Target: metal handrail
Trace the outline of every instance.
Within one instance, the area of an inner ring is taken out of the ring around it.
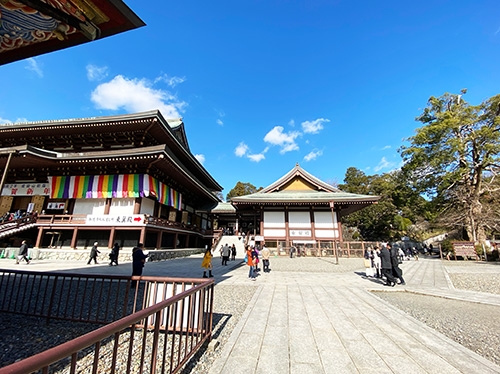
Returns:
[[[78,338],[0,369],[0,374],[11,373],[27,373],[39,370],[46,373],[51,365],[62,365],[72,373],[78,372],[77,366],[89,365],[87,356],[91,355],[82,356],[81,352],[93,346],[93,357],[91,365],[100,372],[114,373],[117,366],[121,368],[118,372],[131,372],[132,361],[136,363],[138,359],[132,352],[141,351],[139,367],[149,366],[149,372],[154,373],[157,369],[163,372],[177,372],[202,345],[206,341],[211,339],[214,279],[150,277],[98,276],[93,275],[85,278],[104,282],[114,278],[131,282],[139,282],[134,293],[132,313],[124,316]],[[4,281],[7,272],[2,270],[1,290],[26,285],[30,280],[33,284],[42,282],[42,278],[28,277],[34,273],[19,271],[8,271],[19,278],[10,283]],[[26,295],[10,291],[8,306],[2,309],[19,314],[18,305],[31,307],[19,299],[25,299]],[[41,304],[54,311],[54,287],[50,293],[45,292],[38,296],[42,299],[51,298],[48,302],[44,300]],[[48,280],[55,275],[71,279],[82,274],[65,274],[53,272],[44,274]],[[152,348],[151,355],[145,354],[145,344]],[[120,351],[126,362],[118,362],[117,355]],[[68,307],[59,303],[57,311]],[[73,320],[73,316],[66,318],[60,316],[50,317]],[[47,317],[43,310],[38,309],[40,316]],[[104,355],[113,360],[99,360]],[[170,292],[175,292],[173,296],[166,298]],[[4,290],[3,301],[8,292]],[[84,299],[89,296],[84,294],[80,296]],[[87,322],[97,322],[89,318]],[[106,304],[106,312],[110,306]],[[38,299],[32,303],[37,304]]]

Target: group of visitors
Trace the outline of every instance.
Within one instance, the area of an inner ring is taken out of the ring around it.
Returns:
[[[376,245],[374,248],[368,247],[365,251],[364,255],[366,272],[367,276],[372,276],[381,280],[385,279],[385,285],[394,287],[397,284],[402,285],[406,284],[404,280],[402,270],[399,266],[401,259],[400,251],[401,249],[388,243],[382,245],[380,249]]]
[[[270,251],[264,243],[261,250],[258,245],[254,246],[247,245],[245,248],[245,262],[249,268],[249,280],[255,281],[260,271],[259,264],[261,258],[263,265],[263,272],[270,272],[269,262],[270,256]]]

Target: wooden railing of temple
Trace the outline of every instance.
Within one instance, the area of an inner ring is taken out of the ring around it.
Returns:
[[[39,317],[43,317],[48,323],[55,319],[69,321],[68,330],[74,322],[92,323],[104,326],[67,342],[0,369],[0,374],[62,371],[70,373],[96,372],[101,373],[158,372],[175,373],[210,339],[212,333],[214,280],[210,279],[151,277],[136,277],[33,272],[10,270],[0,270],[0,312]],[[24,323],[20,327],[30,328],[29,323]]]

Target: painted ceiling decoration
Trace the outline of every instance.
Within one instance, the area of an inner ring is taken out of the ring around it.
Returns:
[[[0,65],[26,58],[84,43],[139,27],[144,26],[143,22],[120,0],[0,0]]]

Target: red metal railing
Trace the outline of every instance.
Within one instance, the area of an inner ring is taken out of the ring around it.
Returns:
[[[0,369],[0,374],[41,372],[94,373],[174,373],[180,370],[189,359],[211,336],[214,281],[210,279],[143,277],[129,277],[52,273],[36,273],[0,270],[0,311],[37,316],[54,319],[105,324],[101,328],[58,346]],[[138,282],[136,288],[130,288],[132,280]]]

